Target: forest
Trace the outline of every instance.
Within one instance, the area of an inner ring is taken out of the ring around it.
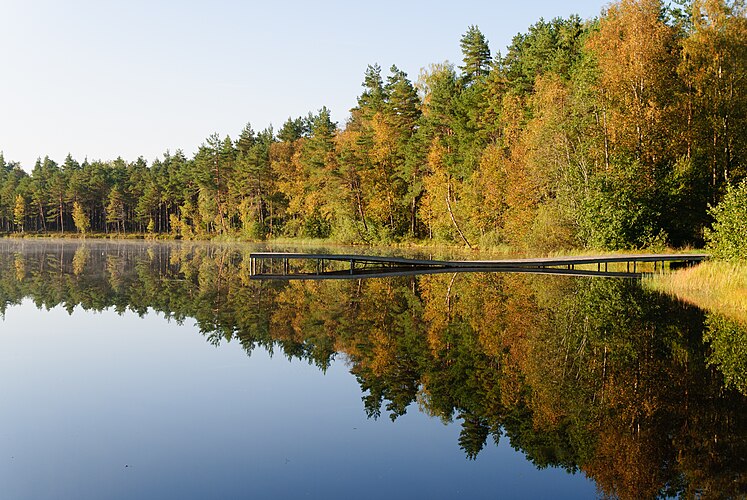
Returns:
[[[343,126],[332,121],[327,107],[287,121],[279,128],[254,131],[249,123],[235,138],[210,135],[193,156],[168,151],[150,164],[141,157],[131,163],[120,158],[113,161],[39,158],[30,174],[0,155],[0,230],[6,233],[130,233],[184,239],[222,239],[319,238],[346,243],[387,243],[424,240],[484,248],[505,245],[518,250],[548,252],[571,248],[613,249],[700,245],[711,220],[709,206],[716,206],[731,187],[747,177],[747,10],[743,0],[681,0],[673,5],[657,0],[620,0],[609,4],[597,19],[583,20],[576,16],[539,21],[514,37],[505,54],[491,52],[486,38],[477,26],[470,26],[459,41],[464,59],[457,65],[448,62],[429,64],[414,79],[393,65],[386,72],[377,64],[368,65],[357,102]]]

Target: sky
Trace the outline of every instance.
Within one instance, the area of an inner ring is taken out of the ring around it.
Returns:
[[[183,150],[190,157],[212,132],[236,138],[248,122],[256,132],[272,124],[276,131],[290,117],[304,116],[326,106],[342,127],[355,104],[367,65],[377,63],[386,71],[394,63],[415,82],[422,67],[447,60],[458,65],[462,59],[458,40],[470,25],[477,25],[489,41],[491,52],[504,52],[514,36],[539,20],[578,14],[583,20],[598,16],[607,3],[603,0],[450,1],[382,0],[375,2],[333,1],[210,1],[0,0],[0,148],[6,160],[18,161],[29,172],[37,158],[47,156],[61,163],[69,152],[76,160],[110,160],[121,157],[130,162],[142,155],[149,163],[167,151]]]

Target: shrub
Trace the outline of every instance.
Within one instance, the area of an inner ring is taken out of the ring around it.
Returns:
[[[332,225],[330,221],[322,215],[320,210],[318,208],[305,218],[303,228],[304,236],[312,238],[327,238],[330,236]]]
[[[714,207],[709,205],[709,213],[714,219],[711,229],[705,228],[705,237],[708,249],[716,259],[733,261],[738,260],[747,260],[747,178],[737,186],[728,186],[727,191],[722,201]]]
[[[591,248],[602,248],[612,250],[631,248],[645,248],[651,245],[651,241],[656,241],[660,232],[661,214],[657,208],[660,204],[658,200],[659,195],[652,184],[646,180],[648,175],[646,170],[638,161],[617,165],[616,169],[609,173],[601,175],[592,181],[582,203],[578,214],[579,238],[584,246]]]
[[[338,218],[332,227],[330,237],[334,241],[338,243],[351,244],[362,242],[367,242],[365,239],[366,235],[362,232],[358,222],[347,218]]]

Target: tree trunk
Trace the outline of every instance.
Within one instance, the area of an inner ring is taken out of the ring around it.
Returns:
[[[414,195],[413,198],[411,206],[411,235],[413,238],[417,235],[415,233],[416,231],[416,198]]]
[[[65,235],[64,234],[64,202],[62,198],[60,198],[59,212],[60,218],[60,228],[61,234]]]
[[[354,185],[354,189],[356,197],[358,211],[366,233],[368,233],[368,229],[363,209],[361,195],[359,187],[356,185]]]
[[[45,234],[47,231],[46,226],[46,222],[43,207],[44,206],[40,203],[38,204],[39,208],[39,212],[42,224],[42,228]]]
[[[446,201],[447,207],[451,220],[455,227],[458,233],[466,245],[472,250],[472,246],[466,238],[459,226],[454,216],[451,206],[450,199],[451,195],[451,191],[450,176],[447,182],[447,190]]]

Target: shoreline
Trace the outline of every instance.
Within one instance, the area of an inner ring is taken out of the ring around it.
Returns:
[[[730,262],[713,260],[705,262],[690,268],[677,270],[670,273],[653,275],[644,279],[642,283],[647,289],[667,294],[675,297],[682,301],[696,306],[704,310],[716,313],[747,326],[747,263],[741,262]]]
[[[470,257],[474,259],[486,256],[496,256],[516,258],[549,257],[655,253],[654,250],[597,250],[580,248],[546,253],[516,250],[504,245],[494,247],[469,249],[461,245],[421,241],[405,241],[386,244],[348,244],[322,239],[299,239],[282,237],[263,240],[251,240],[230,236],[207,239],[188,239],[174,238],[167,235],[95,233],[84,235],[72,232],[64,234],[49,233],[43,234],[5,234],[0,237],[7,240],[25,241],[110,242],[215,245],[253,245],[271,250],[306,249],[347,249],[366,250],[383,255],[409,256],[414,255],[443,258],[452,257]],[[747,264],[718,261],[707,261],[692,267],[649,275],[642,280],[642,286],[652,291],[664,293],[705,310],[717,313],[747,326]],[[665,249],[670,253],[683,253],[701,250],[689,248]]]
[[[702,249],[687,247],[680,248],[634,249],[607,250],[603,249],[573,248],[546,252],[515,248],[505,244],[493,246],[468,248],[464,245],[425,240],[408,240],[386,243],[346,243],[328,239],[298,238],[281,237],[255,240],[231,235],[208,238],[175,238],[167,234],[128,233],[124,234],[110,233],[89,233],[85,235],[71,231],[63,234],[57,233],[8,233],[0,234],[0,239],[17,240],[24,240],[113,241],[180,243],[201,243],[221,245],[228,244],[242,244],[273,247],[304,247],[315,248],[326,247],[380,250],[385,252],[400,251],[409,251],[417,253],[432,252],[443,254],[448,253],[463,255],[499,255],[524,258],[630,254],[677,253],[702,252]]]

